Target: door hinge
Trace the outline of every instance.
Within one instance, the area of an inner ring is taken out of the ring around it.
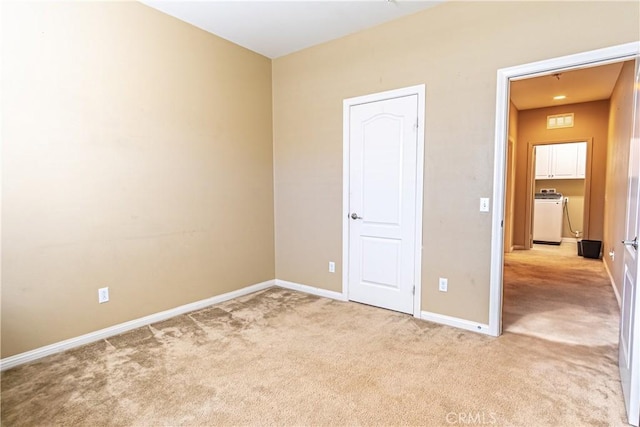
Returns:
[[[415,295],[415,284],[412,289],[412,295],[416,296]]]
[[[501,228],[505,227],[504,226],[504,220],[502,220],[501,223]]]

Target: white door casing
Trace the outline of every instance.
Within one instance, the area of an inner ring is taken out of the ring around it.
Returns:
[[[620,326],[619,351],[619,367],[622,386],[629,423],[638,427],[640,420],[640,320],[637,316],[640,305],[640,298],[637,285],[640,268],[640,257],[638,251],[638,234],[640,230],[640,186],[638,181],[640,177],[640,120],[638,116],[640,112],[640,61],[636,60],[634,93],[633,128],[630,144],[628,189],[626,223],[624,241],[624,268]]]
[[[344,159],[343,276],[343,292],[350,300],[420,316],[420,293],[422,226],[422,194],[424,91],[424,85],[344,100]]]

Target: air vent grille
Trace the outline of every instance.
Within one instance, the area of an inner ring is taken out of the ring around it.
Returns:
[[[574,126],[574,113],[564,113],[566,114],[551,115],[547,116],[547,129],[565,128]]]

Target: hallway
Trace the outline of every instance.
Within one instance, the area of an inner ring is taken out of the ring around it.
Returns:
[[[505,255],[503,322],[504,331],[541,338],[546,340],[570,344],[603,345],[613,345],[617,347],[618,339],[619,308],[609,279],[601,260],[578,257],[575,243],[565,243],[560,246],[544,245],[535,244],[531,251],[515,251]]]

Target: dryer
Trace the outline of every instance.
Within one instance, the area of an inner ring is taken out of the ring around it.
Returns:
[[[533,239],[534,243],[560,244],[562,240],[563,216],[563,197],[562,193],[550,192],[535,193],[533,220]]]

